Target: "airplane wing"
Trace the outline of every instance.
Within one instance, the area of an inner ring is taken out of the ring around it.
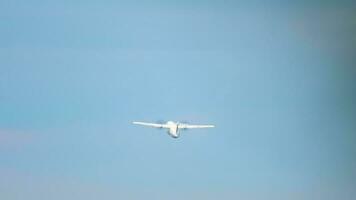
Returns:
[[[167,125],[165,124],[148,123],[144,122],[133,122],[133,124],[141,125],[146,126],[158,128],[167,128]]]
[[[202,128],[213,128],[216,126],[212,125],[195,125],[185,124],[181,124],[180,123],[179,128],[186,129]]]

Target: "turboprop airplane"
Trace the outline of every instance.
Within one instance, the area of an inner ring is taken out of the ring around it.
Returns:
[[[212,128],[216,126],[212,125],[194,125],[183,123],[169,121],[165,123],[154,123],[140,122],[136,122],[136,121],[132,123],[134,124],[146,126],[158,128],[163,128],[168,129],[168,133],[171,137],[176,138],[178,138],[180,135],[179,129],[185,129],[204,128]]]

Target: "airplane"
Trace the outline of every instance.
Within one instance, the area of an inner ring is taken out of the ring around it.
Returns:
[[[193,125],[184,123],[169,121],[165,123],[154,123],[140,122],[134,121],[133,124],[146,126],[158,128],[163,128],[168,129],[168,133],[171,137],[176,138],[177,138],[181,135],[180,134],[179,130],[181,129],[185,130],[184,129],[205,128],[212,128],[216,126],[212,125]]]

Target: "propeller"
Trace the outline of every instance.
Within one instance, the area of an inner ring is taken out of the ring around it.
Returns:
[[[189,124],[189,122],[187,121],[181,121],[178,123],[185,124]],[[189,129],[185,128],[181,130],[187,131]]]
[[[159,124],[165,124],[167,122],[164,120],[157,120],[156,123]],[[159,128],[157,129],[163,129],[161,128],[163,127]]]

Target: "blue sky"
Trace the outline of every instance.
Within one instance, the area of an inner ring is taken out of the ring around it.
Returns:
[[[356,49],[356,4],[345,1],[277,2],[266,3],[235,1],[151,1],[134,2],[114,1],[0,1],[0,199],[230,199],[351,199],[356,197],[353,187],[356,183],[356,104],[356,70],[354,53]],[[169,120],[216,124],[216,129],[183,132],[179,140],[172,139],[164,131],[133,126],[129,123],[134,120],[150,121]]]

